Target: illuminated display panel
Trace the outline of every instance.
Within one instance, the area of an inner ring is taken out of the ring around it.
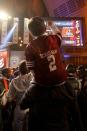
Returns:
[[[83,36],[83,19],[81,19],[77,18],[79,19],[72,18],[74,19],[70,18],[72,19],[68,18],[70,19],[47,19],[49,20],[45,19],[45,23],[47,26],[47,32],[50,33],[53,31],[51,30],[55,30],[59,29],[62,35],[62,45],[65,46],[83,46],[83,41],[84,43]]]
[[[8,52],[6,51],[0,51],[0,69],[1,69],[8,66]]]
[[[13,51],[13,49],[10,53],[10,59],[9,57],[10,63],[9,61],[9,66],[12,67],[16,68],[19,64],[19,62],[25,59],[24,55],[24,51]]]

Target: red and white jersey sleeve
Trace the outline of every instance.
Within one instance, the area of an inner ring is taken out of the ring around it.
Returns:
[[[26,59],[27,68],[28,67],[31,71],[34,67],[34,62],[35,58],[34,60],[34,54],[32,53],[34,53],[32,48],[30,44],[26,47],[25,53]]]

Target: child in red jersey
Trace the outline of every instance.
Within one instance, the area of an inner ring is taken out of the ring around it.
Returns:
[[[46,27],[44,23],[43,19],[39,18],[40,17],[35,17],[34,19],[33,17],[28,26],[29,28],[29,30],[34,37],[34,38],[29,44],[26,49],[25,53],[27,62],[27,67],[28,65],[29,70],[33,70],[35,79],[36,82],[43,85],[54,85],[63,83],[66,79],[66,73],[64,64],[61,58],[60,48],[61,42],[61,38],[62,40],[60,33],[59,35],[59,30],[56,35],[49,34],[51,35],[47,35],[46,31]]]
[[[23,97],[20,104],[21,109],[24,109],[29,108],[29,131],[36,131],[34,130],[43,131],[71,131],[69,121],[70,120],[72,119],[72,124],[74,121],[74,125],[73,129],[81,131],[82,127],[81,126],[79,117],[78,112],[76,108],[73,96],[73,94],[70,87],[66,82],[66,78],[67,78],[65,69],[64,64],[61,58],[60,48],[61,44],[61,35],[59,32],[56,34],[47,34],[46,29],[46,27],[42,18],[38,17],[33,17],[35,18],[31,18],[28,26],[29,30],[32,35],[34,39],[27,45],[25,52],[26,57],[27,65],[30,71],[32,71],[34,75],[34,81],[30,84],[29,88]]]

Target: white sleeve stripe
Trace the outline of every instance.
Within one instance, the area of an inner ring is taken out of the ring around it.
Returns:
[[[34,62],[26,62],[27,67],[34,67]]]
[[[35,66],[32,64],[27,64],[27,66]]]
[[[33,68],[35,66],[27,66],[27,68]]]
[[[26,63],[26,65],[35,65],[32,63]]]
[[[34,67],[34,65],[27,65],[27,67]]]
[[[32,62],[26,62],[26,64],[34,64],[33,60]]]
[[[57,34],[57,36],[58,36],[61,41],[62,39],[61,35]]]

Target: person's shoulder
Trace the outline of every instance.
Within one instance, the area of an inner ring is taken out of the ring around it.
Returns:
[[[59,33],[55,34],[55,35],[58,39],[62,40],[62,35]]]
[[[30,71],[27,75],[28,80],[33,81],[34,79],[34,77],[32,73]]]
[[[61,41],[62,37],[61,34],[57,34],[59,33],[55,34],[51,34],[47,36],[49,37],[52,37],[58,39],[60,39]]]
[[[29,77],[30,77],[31,74],[29,73],[26,74],[21,77],[22,78],[23,76],[23,80],[25,77],[25,79]]]
[[[28,49],[34,48],[32,47],[37,43],[35,42],[37,41],[33,40],[31,41],[27,44],[27,45],[25,49],[27,50]]]
[[[26,46],[27,49],[30,45],[31,47],[31,42],[29,42]]]
[[[13,78],[10,83],[12,84],[17,81],[20,81],[20,77],[18,76],[14,78]]]

